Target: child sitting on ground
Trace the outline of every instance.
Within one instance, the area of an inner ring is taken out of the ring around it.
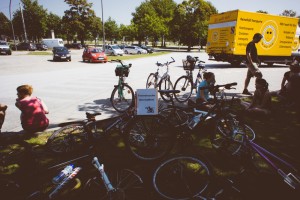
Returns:
[[[43,131],[48,127],[49,123],[49,121],[45,114],[49,113],[47,107],[42,100],[36,97],[32,97],[31,95],[33,91],[33,90],[32,86],[28,85],[22,85],[17,88],[17,95],[18,97],[15,104],[17,108],[21,109],[21,123],[24,130],[29,133],[33,133],[41,131]]]
[[[245,109],[247,113],[252,114],[258,114],[267,115],[271,113],[271,95],[268,89],[268,84],[266,80],[264,79],[256,79],[255,87],[256,87],[253,98],[251,103],[246,102],[242,101],[241,104]]]

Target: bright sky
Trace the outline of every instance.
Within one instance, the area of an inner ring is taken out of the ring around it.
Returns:
[[[255,11],[261,10],[266,11],[270,14],[274,14],[276,15],[280,14],[285,10],[291,10],[296,11],[298,17],[300,14],[300,7],[299,0],[209,0],[216,8],[218,12],[222,12],[239,9],[243,10],[257,12]],[[104,14],[104,19],[107,20],[109,16],[119,24],[129,25],[132,18],[131,13],[135,12],[135,8],[139,6],[144,0],[102,0],[103,4]],[[38,0],[39,4],[41,5],[49,11],[60,16],[64,16],[64,11],[68,9],[68,5],[62,0]],[[101,18],[102,15],[101,10],[101,0],[88,0],[88,2],[93,3],[93,9],[96,13],[97,16]],[[9,18],[9,4],[10,0],[0,0],[0,12],[2,12]],[[20,0],[11,0],[12,4],[12,13],[19,8],[19,4]],[[180,3],[184,0],[175,0],[176,3]]]

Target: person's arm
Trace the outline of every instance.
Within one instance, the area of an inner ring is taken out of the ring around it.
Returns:
[[[48,108],[44,102],[40,99],[39,100],[42,106],[45,113],[45,114],[49,114],[49,112]]]
[[[286,80],[287,80],[285,76],[284,76],[281,83],[281,90],[283,90],[285,85]]]
[[[204,90],[200,90],[200,100],[203,102],[207,102],[207,98],[206,100]]]
[[[22,110],[20,108],[21,105],[19,101],[19,98],[17,98],[16,101],[15,105],[18,109]]]

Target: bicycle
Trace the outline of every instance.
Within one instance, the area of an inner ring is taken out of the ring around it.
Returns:
[[[119,77],[117,85],[114,85],[114,88],[111,94],[110,101],[114,109],[119,112],[124,112],[131,107],[133,107],[135,102],[134,101],[134,92],[132,88],[126,83],[125,82],[125,77],[128,77],[130,71],[129,68],[131,68],[132,64],[127,65],[123,64],[122,60],[111,60],[111,62],[118,62],[122,65],[118,65],[115,70],[115,75]]]
[[[131,108],[119,116],[112,119],[100,120],[96,120],[96,116],[102,113],[86,113],[86,120],[64,123],[63,123],[61,128],[55,131],[48,139],[46,144],[50,151],[58,154],[63,153],[68,153],[88,148],[93,141],[100,141],[109,135],[112,135],[115,131],[119,133],[119,135],[123,137],[127,150],[135,157],[141,160],[154,160],[163,157],[170,148],[171,148],[172,140],[168,140],[170,133],[167,129],[167,127],[162,125],[163,121],[161,116],[140,116],[136,115],[134,108]]]
[[[163,116],[168,123],[171,124],[177,134],[177,138],[184,140],[179,142],[179,144],[185,144],[189,141],[193,131],[195,130],[198,125],[203,125],[207,123],[211,125],[212,128],[217,129],[211,131],[214,132],[235,136],[236,140],[241,139],[239,134],[236,134],[240,132],[247,134],[251,140],[255,140],[255,134],[251,127],[245,124],[243,120],[239,117],[237,115],[231,114],[225,105],[225,89],[232,89],[232,86],[236,85],[236,83],[229,83],[229,84],[210,86],[208,87],[214,91],[220,91],[220,99],[217,95],[217,92],[213,92],[213,104],[212,108],[207,111],[204,111],[197,108],[197,104],[190,107],[183,107],[175,105],[173,100],[172,95],[170,97],[173,105],[170,105],[166,108],[160,110],[159,114]],[[171,94],[176,94],[180,92],[179,90],[163,90],[158,92],[164,93],[167,95]],[[231,146],[231,153],[236,154],[241,146]],[[212,145],[217,146],[217,139],[216,142],[214,137],[218,134],[213,134],[214,138],[210,134],[210,138]]]
[[[158,165],[155,169],[152,178],[152,184],[157,196],[164,199],[175,200],[201,199],[204,200],[229,199],[226,195],[230,194],[230,197],[236,197],[236,199],[242,199],[239,189],[235,185],[230,179],[224,178],[221,179],[214,176],[214,173],[212,167],[207,160],[202,156],[198,154],[186,154],[182,155],[173,155],[160,163]]]
[[[249,136],[240,132],[238,132],[234,135],[222,134],[218,135],[215,139],[218,145],[216,146],[218,151],[227,151],[228,147],[232,145],[235,146],[239,146],[238,150],[235,154],[235,156],[238,156],[244,160],[242,161],[246,161],[246,168],[250,164],[255,167],[255,161],[258,157],[262,158],[265,162],[277,172],[280,177],[282,177],[284,182],[294,190],[298,190],[300,193],[300,175],[297,169],[293,165],[286,161],[282,158],[269,151],[263,147],[254,142]],[[241,138],[243,139],[235,139],[237,138]],[[238,137],[235,135],[240,135]]]
[[[92,159],[92,163],[96,168],[100,176],[95,176],[88,179],[85,183],[84,178],[85,174],[78,176],[79,172],[86,167],[74,167],[71,172],[67,174],[57,183],[50,183],[46,181],[47,183],[38,184],[30,192],[25,192],[22,188],[26,186],[20,184],[13,180],[5,179],[0,179],[0,188],[1,196],[13,200],[19,200],[24,199],[28,200],[73,199],[78,199],[87,198],[90,200],[94,199],[115,200],[133,199],[142,194],[143,190],[143,180],[137,173],[129,169],[123,168],[116,170],[109,170],[108,174],[104,169],[104,165],[99,162],[97,156],[91,155],[84,155],[74,159],[49,167],[42,174],[46,174],[50,177],[48,174],[52,175],[51,171],[55,170],[56,171],[72,163],[77,163],[80,161],[85,162],[86,159]],[[82,184],[84,180],[85,184]],[[84,185],[82,189],[82,185]]]
[[[157,88],[160,90],[171,90],[174,88],[172,83],[170,79],[169,70],[169,66],[170,64],[175,62],[174,58],[170,57],[172,58],[172,61],[167,61],[166,63],[162,63],[164,64],[158,62],[156,63],[157,67],[158,67],[156,72],[154,73],[150,73],[150,74],[147,79],[146,86],[147,90],[149,88]],[[165,73],[161,76],[160,77],[159,71],[159,67],[164,67],[165,65],[167,69]],[[167,96],[163,94],[160,94],[161,97],[164,101],[169,102],[170,100],[171,99]]]
[[[203,75],[206,71],[205,66],[206,65],[202,64],[206,62],[199,60],[198,56],[193,58],[191,57],[193,59],[189,59],[183,60],[183,68],[186,72],[186,75],[184,75],[178,78],[175,83],[174,89],[176,90],[180,90],[180,92],[179,93],[175,95],[175,99],[179,102],[185,102],[190,98],[193,91],[195,89],[197,94],[197,87],[199,83],[203,80]],[[198,72],[194,82],[193,74],[194,68],[198,68]],[[199,63],[196,65],[197,61]]]

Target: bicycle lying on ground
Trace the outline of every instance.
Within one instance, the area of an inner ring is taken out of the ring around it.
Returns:
[[[46,182],[37,184],[35,188],[28,192],[23,191],[23,185],[16,182],[16,181],[8,179],[0,179],[0,190],[2,198],[14,200],[45,200],[56,199],[54,200],[63,199],[81,199],[86,198],[90,200],[96,199],[111,200],[139,199],[144,192],[143,180],[141,178],[137,173],[129,169],[121,168],[117,170],[109,168],[104,169],[104,165],[99,162],[97,156],[89,155],[84,155],[74,159],[49,167],[42,174],[47,174],[49,180],[49,174],[52,175],[54,169],[56,172],[60,169],[64,168],[57,177],[60,179],[53,179],[52,182],[44,180]],[[99,173],[91,178],[84,176],[89,176],[90,172],[88,174],[86,169],[89,166],[81,167],[75,166],[74,163],[83,162],[85,160],[91,160],[92,157],[92,163],[96,168]],[[68,166],[68,171],[66,171],[66,166]],[[28,182],[24,184],[33,184]]]
[[[128,77],[130,71],[129,69],[132,65],[133,64],[126,65],[120,60],[111,60],[111,62],[117,62],[121,64],[117,66],[115,70],[115,74],[119,77],[118,81],[118,85],[115,85],[113,91],[112,91],[110,100],[113,107],[116,111],[120,112],[124,112],[129,108],[134,106],[134,92],[132,88],[126,83],[125,82],[125,77]]]
[[[191,135],[198,125],[210,124],[208,125],[212,130],[209,131],[213,133],[215,132],[225,134],[232,135],[236,140],[241,139],[238,133],[242,133],[248,135],[251,140],[255,140],[255,134],[253,130],[249,126],[245,124],[243,120],[236,115],[232,114],[225,105],[229,101],[225,98],[225,94],[224,90],[232,89],[232,86],[236,85],[236,83],[230,83],[228,84],[212,86],[213,87],[212,91],[219,91],[220,97],[217,96],[217,92],[213,92],[213,105],[207,112],[197,108],[199,105],[194,105],[190,107],[183,107],[174,105],[173,96],[175,95],[170,95],[172,105],[170,105],[166,108],[160,110],[159,114],[163,116],[168,123],[172,125],[171,129],[178,135],[174,134],[172,136],[178,139],[183,140],[177,143],[182,145],[186,144],[190,139]],[[166,95],[179,93],[179,90],[160,90],[159,92]],[[217,134],[210,134],[210,138],[212,145],[218,146],[216,139]],[[230,147],[231,154],[234,154],[239,151],[240,145]],[[170,138],[170,142],[175,140]],[[232,103],[233,99],[230,100]]]
[[[186,72],[186,75],[184,75],[180,77],[176,80],[174,88],[175,90],[179,90],[180,92],[175,95],[176,100],[179,102],[184,102],[188,100],[190,98],[193,91],[195,89],[197,94],[197,88],[198,84],[202,81],[203,77],[203,73],[207,72],[206,71],[205,66],[206,65],[202,64],[206,62],[199,60],[198,56],[193,58],[191,56],[187,56],[187,57],[188,58],[183,60],[183,68]],[[195,68],[199,69],[196,77],[194,82],[193,73],[193,72]],[[199,62],[198,63],[198,64],[195,63]]]
[[[167,126],[163,125],[163,121],[161,116],[142,116],[136,115],[134,108],[131,108],[119,116],[110,119],[102,120],[96,120],[96,116],[102,113],[86,113],[86,119],[81,121],[63,123],[61,128],[56,131],[49,137],[46,145],[53,153],[67,153],[78,150],[82,150],[89,147],[91,141],[102,141],[105,137],[117,132],[123,137],[126,147],[133,156],[142,160],[154,160],[163,157],[167,151],[171,148],[172,141],[168,140],[168,135],[173,134],[169,131]]]
[[[249,167],[250,164],[252,167],[256,168],[256,162],[255,162],[258,158],[262,158],[268,165],[274,169],[287,185],[291,187],[292,189],[300,191],[300,175],[297,169],[291,164],[282,158],[269,151],[263,147],[254,142],[249,136],[241,133],[242,132],[237,132],[233,135],[229,135],[224,132],[215,137],[215,144],[218,144],[214,146],[218,151],[227,151],[232,148],[237,149],[234,155],[239,157],[246,163],[245,168]]]
[[[158,67],[156,72],[154,73],[150,73],[150,74],[147,79],[146,86],[147,90],[149,88],[157,88],[160,90],[173,90],[173,85],[170,79],[169,70],[169,66],[170,64],[175,62],[174,58],[170,57],[172,58],[172,61],[169,61],[163,64],[158,62],[156,63],[157,67]],[[159,67],[163,67],[166,66],[166,72],[161,76],[160,77],[159,71]],[[171,99],[167,96],[163,94],[160,94],[162,99],[167,102],[171,101],[169,100]]]

